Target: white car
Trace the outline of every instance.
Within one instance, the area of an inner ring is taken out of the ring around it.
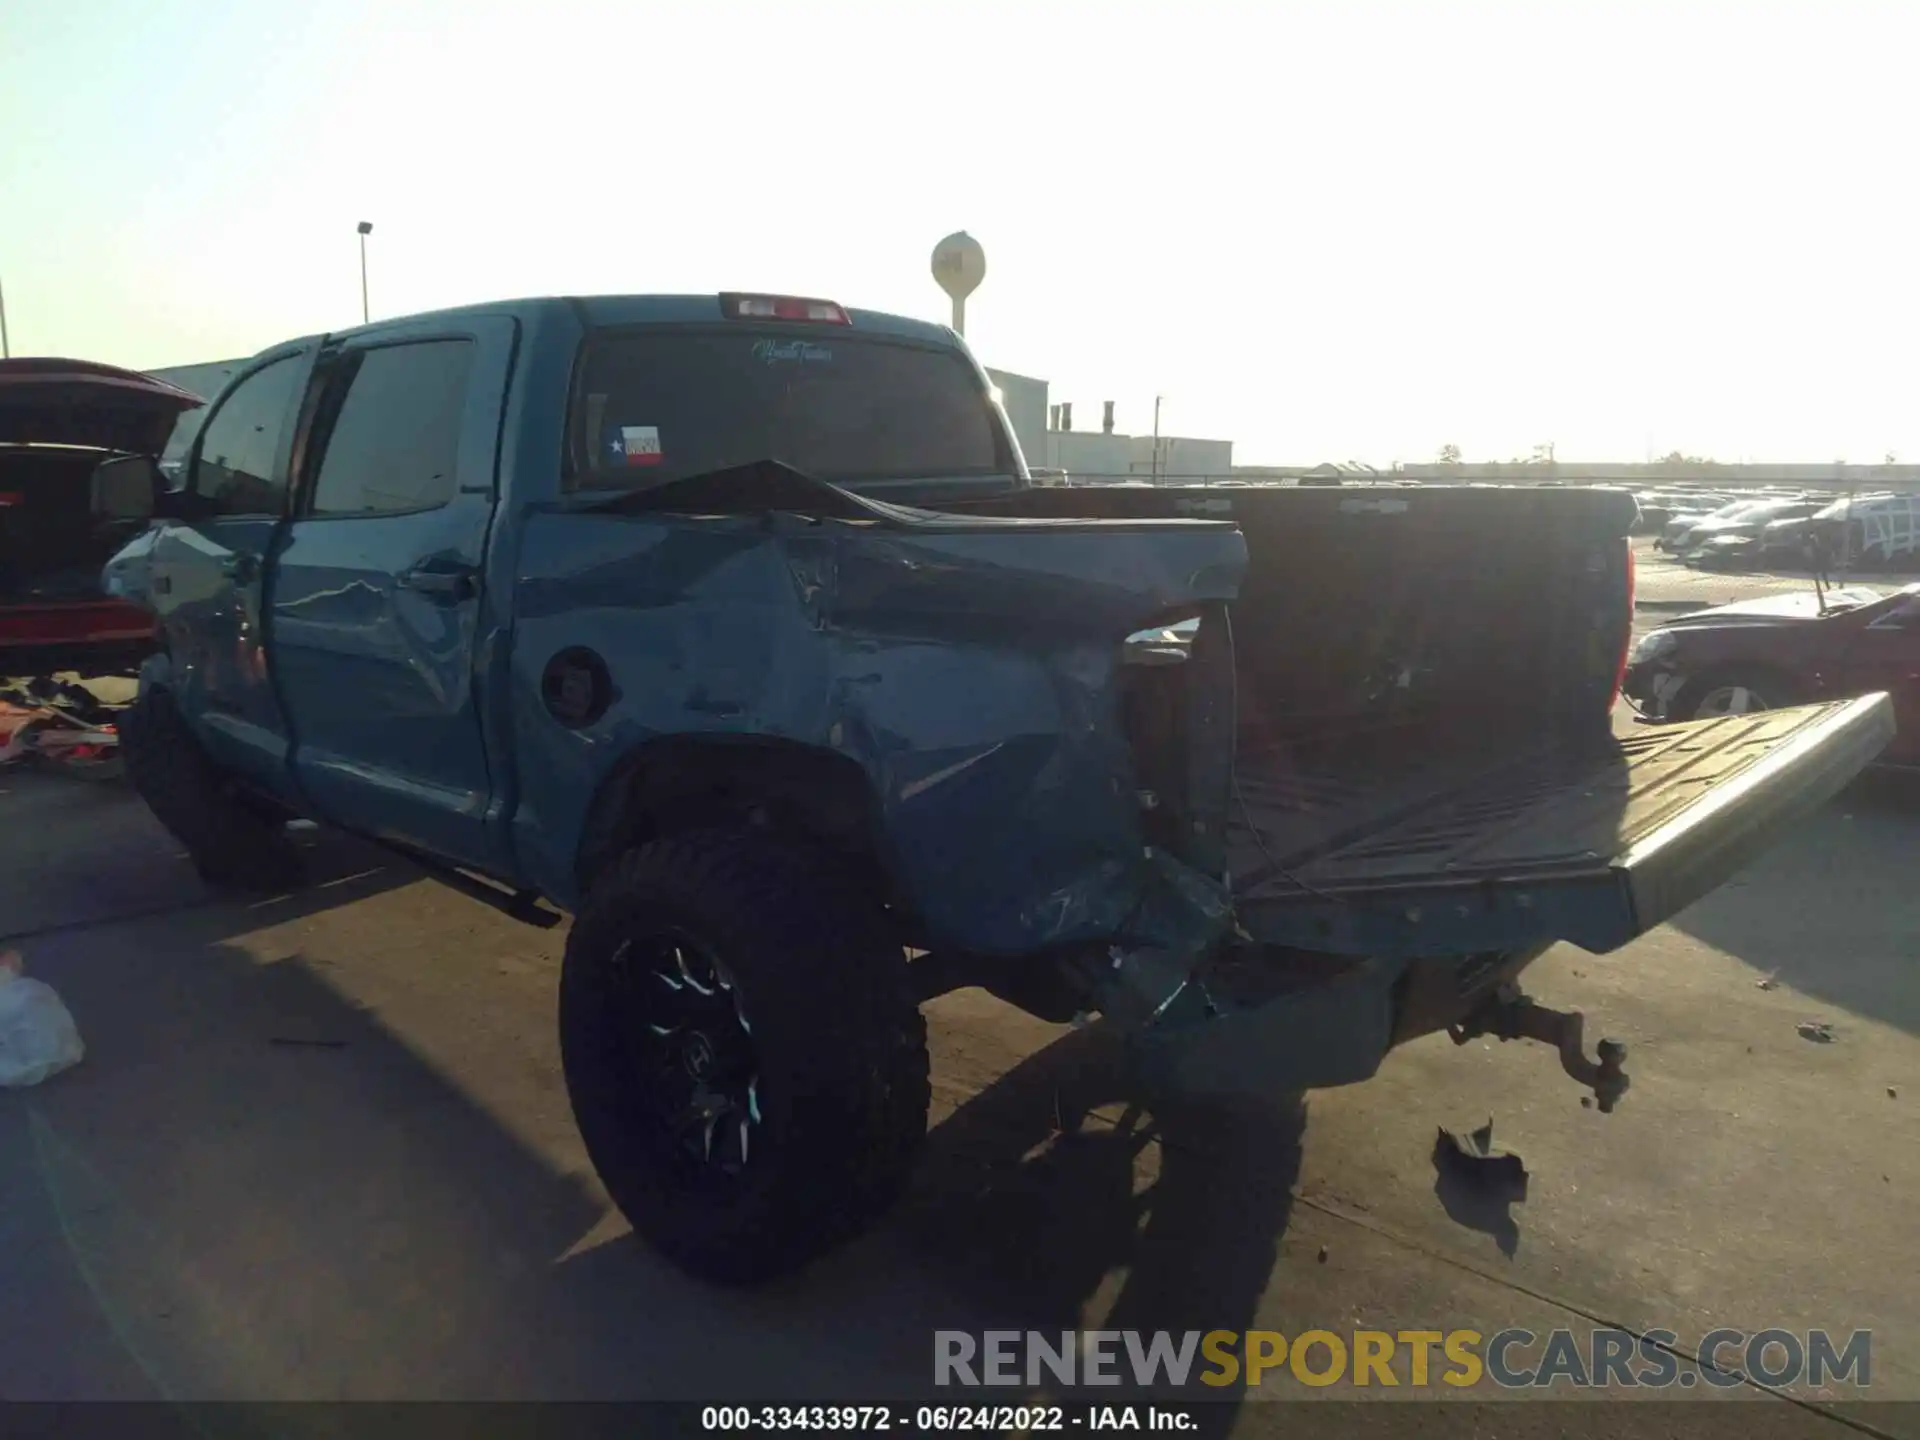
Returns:
[[[1812,517],[1812,528],[1827,532],[1832,560],[1847,560],[1868,566],[1898,568],[1912,561],[1917,549],[1916,521],[1920,519],[1920,495],[1887,493],[1837,501]]]

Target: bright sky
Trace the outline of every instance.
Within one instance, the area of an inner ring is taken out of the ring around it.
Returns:
[[[378,316],[522,294],[768,289],[945,319],[927,261],[934,241],[964,227],[985,245],[989,274],[968,308],[969,339],[984,363],[1047,378],[1088,426],[1112,397],[1122,430],[1146,431],[1159,392],[1169,432],[1233,438],[1241,462],[1426,459],[1453,442],[1471,459],[1513,458],[1551,440],[1561,459],[1635,459],[1676,449],[1731,460],[1919,459],[1913,61],[1920,52],[1920,4],[1399,0],[1102,3],[540,0],[0,0],[0,269],[14,354],[66,354],[144,368],[221,359],[359,320],[357,220],[370,220],[371,305]]]

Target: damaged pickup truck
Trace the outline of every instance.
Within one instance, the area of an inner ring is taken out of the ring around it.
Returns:
[[[1608,1110],[1626,1087],[1620,1046],[1584,1047],[1579,1016],[1533,1006],[1514,982],[1555,941],[1611,952],[1711,890],[1873,759],[1893,731],[1884,695],[1613,736],[1610,722],[1631,632],[1633,501],[1620,493],[1511,489],[1090,490],[1035,486],[984,373],[950,330],[816,300],[730,295],[532,300],[439,313],[296,341],[259,355],[213,403],[176,493],[155,488],[156,523],[108,567],[109,587],[153,609],[164,638],[123,731],[130,775],[210,881],[277,887],[294,879],[284,821],[306,816],[402,850],[448,882],[538,925],[572,912],[558,1003],[565,1076],[583,1139],[609,1191],[641,1235],[695,1274],[742,1283],[788,1271],[864,1229],[902,1187],[928,1120],[927,998],[975,985],[1052,1021],[1095,1015],[1133,1037],[1147,1079],[1203,1092],[1287,1091],[1366,1080],[1394,1045],[1433,1032],[1543,1038]]]

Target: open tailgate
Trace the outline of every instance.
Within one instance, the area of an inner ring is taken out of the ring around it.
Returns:
[[[1543,745],[1530,751],[1436,758],[1427,747],[1386,736],[1369,748],[1352,738],[1241,758],[1231,855],[1241,922],[1258,941],[1337,953],[1399,957],[1460,955],[1565,939],[1597,954],[1617,949],[1719,886],[1873,761],[1895,733],[1890,699],[1874,696],[1661,727],[1603,743]]]

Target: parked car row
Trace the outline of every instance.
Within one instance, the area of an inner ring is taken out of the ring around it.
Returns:
[[[1654,544],[1688,563],[1703,562],[1753,548],[1764,539],[1779,540],[1799,535],[1794,522],[1803,521],[1830,506],[1832,497],[1802,493],[1783,497],[1738,499],[1703,515],[1684,515],[1670,521]]]
[[[1786,492],[1771,490],[1762,492],[1702,494],[1691,499],[1649,503],[1644,497],[1635,497],[1641,507],[1641,531],[1655,536],[1655,548],[1670,549],[1695,528],[1710,521],[1724,521],[1765,505],[1789,503],[1809,503],[1816,509],[1837,497],[1828,493],[1805,489]]]
[[[1920,518],[1920,495],[1888,493],[1843,497],[1804,493],[1796,496],[1739,499],[1704,515],[1686,515],[1670,520],[1653,543],[1689,565],[1717,569],[1763,568],[1782,565],[1800,567],[1818,557],[1828,566],[1902,571],[1920,565],[1920,545],[1916,544],[1916,518]]]
[[[1640,512],[1635,533],[1662,536],[1669,524],[1687,517],[1701,517],[1738,499],[1758,497],[1738,496],[1725,492],[1688,489],[1660,489],[1635,492],[1635,498]]]

